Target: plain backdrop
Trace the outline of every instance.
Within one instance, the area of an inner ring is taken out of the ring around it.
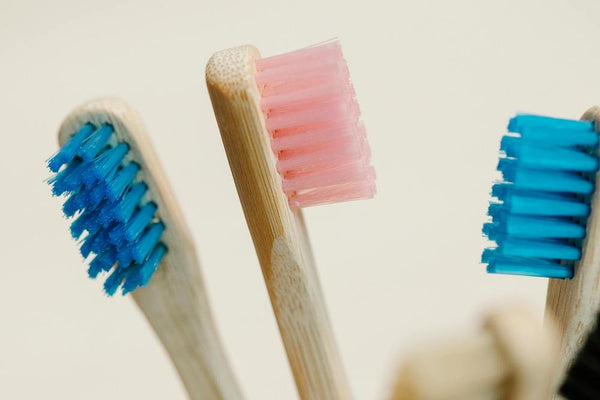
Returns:
[[[131,299],[103,295],[100,282],[90,280],[60,211],[60,201],[50,196],[44,162],[56,149],[56,131],[64,115],[81,102],[103,95],[121,96],[140,110],[197,241],[212,305],[228,353],[248,399],[281,400],[298,398],[219,136],[204,81],[204,65],[214,51],[242,44],[253,43],[265,55],[274,55],[337,37],[341,39],[371,144],[379,191],[375,200],[307,209],[306,217],[331,316],[355,397],[361,400],[386,398],[397,362],[416,344],[476,327],[482,314],[491,307],[515,302],[530,305],[541,320],[546,284],[544,279],[487,275],[478,258],[486,243],[480,232],[492,183],[500,138],[509,119],[517,110],[577,118],[590,106],[600,102],[600,3],[596,0],[442,0],[416,1],[282,0],[232,1],[66,0],[44,1],[0,0],[0,216],[0,399],[185,399],[185,394],[165,352]]]

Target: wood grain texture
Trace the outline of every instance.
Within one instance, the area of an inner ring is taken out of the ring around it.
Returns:
[[[212,318],[192,237],[145,129],[136,112],[124,102],[118,99],[109,98],[92,101],[74,110],[64,121],[59,131],[59,143],[63,143],[85,123],[90,122],[98,126],[104,123],[112,124],[116,131],[111,140],[125,141],[131,147],[127,157],[139,163],[141,167],[138,177],[149,186],[147,195],[158,204],[158,217],[167,225],[161,240],[167,245],[168,251],[147,287],[137,289],[132,296],[162,342],[175,366],[191,399],[196,400],[241,400],[242,396],[223,350],[216,327]]]
[[[304,400],[350,400],[351,396],[337,347],[333,335],[301,212],[290,209],[275,167],[275,159],[270,147],[270,141],[259,106],[260,94],[255,82],[255,60],[260,57],[258,50],[251,46],[243,46],[215,53],[209,61],[206,70],[207,84],[224,145],[246,219],[254,244],[289,361],[300,396]]]
[[[569,280],[549,279],[546,303],[546,314],[557,320],[561,336],[560,367],[555,382],[557,388],[595,323],[595,317],[600,307],[600,197],[597,190],[600,186],[600,174],[596,175],[596,191],[592,199],[592,211],[588,220],[586,237],[583,246],[582,257],[575,267],[575,275],[573,279]],[[600,125],[600,107],[596,106],[591,108],[583,115],[582,119],[596,122],[596,131]]]
[[[550,397],[551,381],[558,352],[558,335],[556,327],[551,324],[542,327],[536,318],[518,308],[508,307],[490,314],[486,319],[484,329],[480,332],[445,341],[414,352],[402,365],[395,385],[390,400],[546,400]]]

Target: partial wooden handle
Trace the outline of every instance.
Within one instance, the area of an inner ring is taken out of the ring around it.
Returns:
[[[304,400],[350,400],[351,396],[331,327],[309,245],[301,211],[292,212],[282,190],[263,117],[259,107],[260,95],[254,79],[255,71],[254,61],[260,57],[258,50],[251,46],[244,46],[215,53],[208,63],[206,71],[207,84],[224,145],[246,219],[254,243],[288,358],[300,396]]]
[[[573,361],[595,323],[595,317],[600,307],[600,197],[597,192],[600,187],[600,174],[596,176],[596,190],[592,199],[592,211],[587,223],[587,234],[584,242],[581,260],[575,265],[575,275],[573,279],[569,280],[549,279],[546,303],[547,315],[557,320],[561,337],[559,369],[555,382],[556,388],[561,383],[565,373]],[[582,119],[596,122],[596,131],[600,131],[600,107],[594,106],[584,113]]]
[[[239,400],[243,398],[226,357],[212,316],[197,262],[193,258],[166,256],[147,287],[136,290],[133,294],[134,299],[147,318],[167,350],[188,392],[190,399],[197,400],[213,399],[218,400]]]
[[[554,370],[558,347],[556,328],[550,325],[542,328],[534,317],[517,308],[507,308],[493,313],[486,319],[485,328],[482,332],[461,338],[418,351],[405,361],[401,369],[390,400],[547,400],[550,393],[550,382]]]
[[[114,126],[116,138],[129,144],[132,158],[141,165],[140,178],[148,185],[151,198],[158,206],[157,215],[167,226],[162,239],[168,250],[147,288],[139,288],[132,295],[167,350],[192,400],[241,400],[242,396],[224,353],[208,304],[194,245],[186,223],[163,171],[144,127],[135,110],[121,100],[109,98],[90,102],[73,111],[64,121],[59,131],[59,142],[63,143],[85,123],[91,122],[98,126],[107,122]]]

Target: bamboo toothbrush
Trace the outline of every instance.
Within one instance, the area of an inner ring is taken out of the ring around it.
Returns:
[[[600,290],[597,283],[600,278],[600,260],[597,256],[599,214],[594,189],[597,185],[598,155],[598,132],[600,109],[596,106],[587,111],[581,120],[568,120],[528,115],[516,116],[509,125],[510,134],[502,139],[503,156],[497,168],[503,173],[504,182],[494,185],[492,195],[497,198],[490,206],[489,213],[493,220],[484,226],[484,233],[498,244],[496,248],[485,250],[482,259],[488,266],[488,272],[550,277],[546,306],[548,314],[557,320],[561,334],[560,370],[564,372],[588,333],[600,304]]]
[[[283,55],[262,59],[257,49],[251,46],[244,46],[218,52],[209,60],[206,71],[206,80],[224,145],[246,219],[253,240],[282,338],[300,396],[304,400],[349,400],[351,395],[330,324],[308,239],[300,207],[374,196],[374,173],[369,164],[369,154],[363,127],[358,120],[359,112],[339,43],[334,41]]]
[[[417,349],[401,366],[390,400],[547,400],[550,394],[551,378],[555,368],[558,351],[558,334],[554,325],[546,324],[543,328],[535,318],[521,309],[509,307],[491,313],[486,319],[484,329],[479,333],[436,344],[428,348]]]
[[[74,238],[79,238],[85,230],[89,233],[82,240],[81,252],[86,258],[91,252],[97,255],[90,263],[89,275],[94,277],[103,272],[111,272],[104,285],[107,292],[112,295],[120,286],[124,293],[130,292],[167,350],[192,400],[238,400],[242,398],[221,344],[210,310],[193,241],[173,193],[163,172],[147,133],[135,111],[122,100],[108,98],[90,102],[74,110],[63,122],[59,131],[60,150],[49,162],[49,168],[57,174],[50,179],[54,194],[69,196],[62,208],[67,216],[78,215],[71,227]]]

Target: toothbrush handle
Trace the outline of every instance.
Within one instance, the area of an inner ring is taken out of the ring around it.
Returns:
[[[584,243],[582,256],[576,267],[574,279],[569,280],[549,279],[546,303],[546,313],[548,317],[553,317],[557,320],[561,336],[560,355],[560,369],[555,381],[556,388],[562,381],[564,375],[593,327],[600,305],[600,197],[597,192],[600,187],[600,172],[596,177],[596,191],[592,200],[592,212],[589,218],[586,238]],[[600,133],[600,107],[596,106],[586,110],[582,119],[596,122],[596,130]]]
[[[147,288],[139,288],[131,294],[167,350],[192,400],[241,400],[242,396],[226,358],[211,314],[193,241],[184,216],[181,211],[157,155],[139,115],[129,104],[118,98],[101,98],[86,103],[71,112],[64,120],[59,131],[59,144],[65,143],[70,134],[86,123],[91,122],[97,125],[108,123],[115,127],[115,134],[119,140],[129,144],[133,157],[144,166],[139,173],[152,194],[152,198],[158,205],[158,215],[167,228],[162,235],[168,250]]]
[[[176,257],[168,253],[146,288],[138,288],[132,295],[166,349],[189,395],[191,400],[239,400],[243,398],[226,357],[211,313],[197,260],[191,255]]]
[[[292,212],[281,187],[259,103],[260,95],[254,79],[255,59],[260,57],[257,48],[244,46],[216,53],[208,63],[206,73],[207,84],[224,145],[246,219],[254,244],[279,328],[298,391],[302,400],[348,400],[352,398],[326,309],[324,298],[318,279],[301,212]]]

